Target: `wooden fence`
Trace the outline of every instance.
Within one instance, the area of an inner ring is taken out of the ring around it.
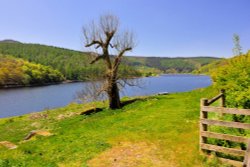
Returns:
[[[228,163],[234,166],[249,167],[250,167],[250,139],[241,136],[237,136],[226,134],[217,133],[208,131],[208,126],[218,126],[234,128],[245,129],[250,129],[250,124],[237,122],[233,122],[217,120],[213,120],[208,118],[208,114],[209,112],[213,112],[223,114],[228,114],[245,115],[249,116],[250,114],[250,110],[248,109],[244,109],[226,108],[225,105],[225,92],[222,90],[220,94],[215,97],[211,99],[201,99],[200,110],[200,148],[202,152],[206,153],[207,152],[203,150],[205,150],[223,153],[235,156],[239,156],[244,157],[244,162],[228,159],[222,158],[218,158],[223,162]],[[211,138],[231,141],[240,143],[244,143],[247,144],[247,149],[245,150],[238,149],[234,148],[230,148],[209,144],[207,142],[207,138]],[[220,107],[209,106],[213,103],[218,100],[220,100]]]

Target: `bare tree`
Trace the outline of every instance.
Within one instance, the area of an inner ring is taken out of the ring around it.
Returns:
[[[121,107],[121,105],[118,85],[121,79],[118,75],[118,70],[125,52],[132,51],[135,45],[134,41],[134,37],[133,33],[129,31],[119,32],[119,20],[116,16],[112,15],[104,15],[100,17],[98,24],[93,21],[93,22],[87,26],[83,26],[83,32],[85,40],[85,47],[95,48],[97,53],[96,52],[95,58],[91,61],[91,65],[100,60],[103,60],[106,66],[105,77],[104,75],[105,80],[104,82],[101,90],[106,92],[109,99],[109,107],[112,109],[116,109]],[[111,54],[114,50],[116,54]]]

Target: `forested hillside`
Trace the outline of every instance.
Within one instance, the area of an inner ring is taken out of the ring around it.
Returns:
[[[36,44],[8,43],[10,42],[0,42],[0,53],[5,54],[11,55],[18,58],[22,58],[31,62],[39,63],[41,64],[50,66],[58,70],[63,73],[66,78],[72,80],[87,80],[95,76],[95,78],[100,78],[105,74],[103,74],[105,66],[101,62],[91,65],[90,64],[92,59],[91,54],[55,47]],[[120,67],[120,75],[127,77],[135,77],[144,75],[140,71],[135,68],[127,66],[125,64]]]
[[[203,66],[221,59],[217,58],[211,57],[186,57],[188,58],[182,57],[173,58],[163,57],[127,57],[129,66],[130,65],[137,66],[145,66],[150,67],[157,68],[165,73],[189,73],[202,67]]]
[[[22,86],[37,85],[41,85],[53,83],[58,83],[64,80],[63,76],[59,71],[55,70],[50,67],[38,64],[31,63],[27,61],[9,56],[5,56],[0,54],[0,87],[11,87]]]
[[[35,44],[25,44],[12,40],[6,40],[1,42],[0,43],[0,53],[6,55],[11,55],[18,58],[22,58],[29,61],[53,67],[55,69],[59,70],[67,79],[74,80],[87,80],[93,76],[100,78],[103,76],[104,67],[102,62],[92,65],[90,65],[92,58],[90,53],[77,51],[61,48],[50,46]],[[161,73],[189,73],[205,65],[218,60],[218,58],[206,57],[182,58],[174,58],[152,57],[143,57],[127,56],[124,60],[119,72],[122,77],[130,77],[149,76]]]

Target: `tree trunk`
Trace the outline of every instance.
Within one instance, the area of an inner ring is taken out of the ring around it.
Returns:
[[[110,109],[119,109],[121,106],[120,98],[119,94],[119,90],[116,82],[110,82],[109,81],[110,85],[108,92],[109,100],[109,105]]]

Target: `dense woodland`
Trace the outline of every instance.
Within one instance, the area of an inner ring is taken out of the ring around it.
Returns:
[[[64,80],[63,76],[59,71],[55,70],[50,67],[39,64],[31,63],[18,58],[14,58],[10,56],[5,56],[0,54],[0,87],[9,87],[22,86],[37,85],[41,85],[53,83],[58,83]]]
[[[55,47],[36,44],[25,44],[11,40],[12,41],[8,41],[0,42],[0,53],[6,55],[11,55],[15,57],[24,59],[31,62],[38,63],[44,65],[50,66],[60,71],[67,79],[72,80],[87,80],[92,79],[93,76],[100,78],[103,76],[104,67],[102,61],[94,65],[90,65],[90,63],[93,58],[90,53],[76,51]],[[132,77],[149,76],[156,75],[160,73],[189,73],[205,65],[214,61],[218,60],[218,58],[205,57],[183,58],[170,58],[148,57],[138,57],[128,56],[123,59],[123,63],[119,71],[119,75],[126,77]]]

